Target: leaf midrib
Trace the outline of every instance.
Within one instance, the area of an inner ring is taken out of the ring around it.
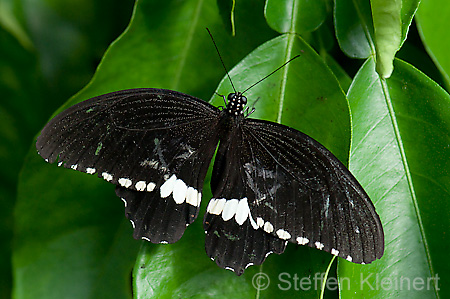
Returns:
[[[286,90],[287,78],[289,70],[289,64],[287,64],[282,70],[282,79],[280,87],[279,100],[279,107],[278,111],[277,120],[276,121],[281,124],[281,120],[283,112],[284,105],[284,101],[286,94]],[[291,56],[292,50],[295,37],[295,33],[287,33],[288,36],[287,41],[287,46],[286,53],[284,59],[285,63]]]
[[[191,47],[194,34],[197,29],[197,25],[199,20],[202,6],[204,0],[199,0],[195,9],[195,10],[189,31],[187,32],[183,48],[181,52],[180,58],[172,85],[173,90],[178,90],[182,72],[187,60],[189,49]]]

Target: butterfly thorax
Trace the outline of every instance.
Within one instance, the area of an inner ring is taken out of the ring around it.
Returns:
[[[230,93],[227,98],[228,102],[228,103],[225,110],[227,114],[234,116],[244,115],[244,108],[247,102],[247,98],[240,93],[241,92],[237,92],[235,93]]]
[[[236,93],[230,93],[227,97],[227,104],[225,108],[221,111],[219,123],[218,128],[219,128],[218,133],[219,139],[223,141],[228,139],[228,143],[236,135],[235,132],[240,126],[243,122],[245,118],[244,113],[244,109],[247,102],[246,97],[242,95],[242,93],[238,92]]]

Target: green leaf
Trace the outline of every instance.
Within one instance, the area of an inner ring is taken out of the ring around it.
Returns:
[[[350,0],[334,0],[335,4],[334,11],[334,15],[336,36],[341,49],[347,56],[354,58],[366,58],[375,53],[375,47],[373,37],[373,25],[371,15],[369,0],[356,1]]]
[[[402,42],[400,46],[406,41],[409,30],[409,28],[411,25],[413,18],[415,15],[421,2],[421,0],[402,0],[401,12],[402,30]]]
[[[264,11],[267,21],[271,28],[280,33],[294,33],[302,34],[307,32],[311,32],[318,28],[323,22],[326,16],[326,1],[324,0],[309,1],[305,0],[267,0]]]
[[[240,62],[229,72],[237,90],[242,91],[284,63],[295,53],[302,53],[301,57],[291,62],[287,66],[249,90],[245,93],[250,104],[260,98],[255,104],[255,110],[252,117],[281,122],[307,133],[327,146],[345,163],[347,159],[350,134],[348,107],[345,97],[336,79],[321,58],[300,38],[294,34],[285,34],[269,41],[260,46]],[[325,271],[332,257],[327,253],[305,247],[289,246],[287,252],[279,256],[273,255],[269,256],[262,266],[252,266],[240,277],[215,265],[204,253],[204,237],[200,219],[189,227],[181,240],[175,244],[166,246],[145,245],[135,268],[136,292],[142,298],[156,296],[161,297],[185,297],[210,296],[246,298],[257,296],[258,292],[253,285],[255,277],[267,275],[271,282],[268,288],[260,291],[260,295],[265,298],[270,298],[281,294],[285,297],[298,297],[298,287],[294,288],[294,275],[301,277],[311,276],[311,272],[320,274]],[[216,91],[220,94],[227,94],[233,91],[228,78],[225,75]],[[317,298],[320,291],[320,285],[302,291],[302,296],[309,298]],[[223,99],[215,94],[210,101],[216,106],[223,105]],[[202,211],[204,211],[211,195],[204,192]],[[209,181],[207,181],[204,190],[209,190]],[[280,292],[280,285],[287,289]]]
[[[382,297],[445,298],[449,296],[450,288],[444,283],[449,277],[446,249],[450,247],[450,241],[446,236],[450,222],[449,182],[450,154],[450,96],[434,82],[412,66],[399,60],[395,60],[395,69],[390,79],[381,80],[375,71],[374,61],[370,58],[356,75],[348,94],[352,113],[353,135],[349,167],[372,199],[382,220],[385,233],[385,253],[382,259],[368,265],[358,265],[346,263],[338,264],[342,296],[354,296],[354,290],[359,289],[365,297]]]
[[[416,20],[421,38],[424,43],[425,48],[442,74],[447,84],[447,88],[450,87],[450,59],[448,54],[448,50],[450,47],[450,38],[448,34],[448,28],[450,28],[450,2],[443,0],[426,0],[422,1],[418,11]]]
[[[376,50],[377,66],[376,68],[381,77],[386,78],[390,77],[393,70],[393,60],[397,51],[400,47],[402,30],[401,16],[402,0],[371,0],[371,5],[374,28]]]

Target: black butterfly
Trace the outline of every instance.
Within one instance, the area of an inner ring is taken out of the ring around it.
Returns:
[[[45,126],[37,140],[36,146],[39,153],[48,162],[91,174],[95,174],[116,185],[116,193],[125,203],[125,211],[134,228],[134,238],[147,240],[153,243],[173,243],[179,240],[187,227],[198,216],[205,175],[218,144],[211,182],[213,196],[208,205],[204,220],[206,235],[206,252],[220,267],[230,269],[240,276],[249,265],[261,265],[269,253],[282,253],[288,241],[326,251],[355,263],[369,263],[383,256],[384,238],[381,223],[372,203],[362,187],[342,163],[328,150],[312,138],[292,128],[272,122],[249,118],[245,108],[247,99],[240,92],[228,94],[226,108],[220,109],[192,96],[174,91],[161,89],[130,89],[111,93],[92,98],[71,107],[57,115]]]

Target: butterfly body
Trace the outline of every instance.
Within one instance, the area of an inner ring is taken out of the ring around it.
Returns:
[[[208,255],[221,267],[233,270],[240,276],[248,265],[260,265],[271,252],[282,253],[288,242],[317,248],[356,263],[369,263],[382,256],[384,248],[384,238],[380,220],[367,194],[347,169],[334,155],[312,138],[296,130],[276,123],[249,118],[245,113],[247,99],[239,92],[228,95],[225,108],[219,109],[197,98],[175,91],[159,89],[132,89],[102,95],[77,104],[58,114],[43,129],[36,144],[39,154],[50,163],[58,161],[58,165],[96,175],[116,185],[116,194],[125,202],[125,214],[134,227],[134,237],[157,243],[173,243],[179,240],[186,229],[198,216],[205,176],[217,147],[211,181],[212,198],[208,205],[203,222],[206,235],[205,247]]]

